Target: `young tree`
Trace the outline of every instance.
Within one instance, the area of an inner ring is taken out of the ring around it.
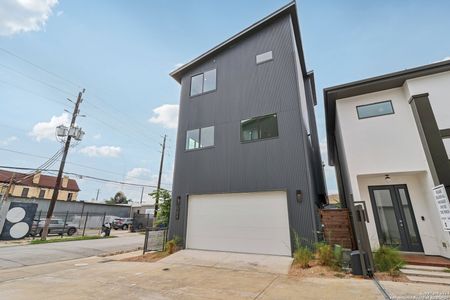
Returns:
[[[112,197],[108,200],[105,201],[106,204],[129,204],[127,203],[131,201],[131,199],[128,199],[123,192],[119,191]]]
[[[155,224],[156,225],[164,226],[164,227],[168,226],[169,222],[170,215],[171,199],[171,192],[165,189],[160,189],[159,196],[159,207]],[[149,194],[152,198],[156,200],[157,196],[157,190],[154,190],[153,192]]]

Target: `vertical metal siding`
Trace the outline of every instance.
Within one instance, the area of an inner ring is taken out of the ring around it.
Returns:
[[[174,218],[175,205],[172,206],[170,235],[185,236],[187,209],[186,194],[245,192],[272,190],[287,190],[290,227],[302,237],[314,242],[316,234],[314,206],[317,196],[311,168],[319,168],[311,153],[310,144],[303,144],[308,141],[302,120],[299,99],[298,80],[295,68],[292,29],[290,16],[286,16],[221,53],[214,59],[191,71],[183,77],[182,82],[173,189],[173,200],[178,196],[182,196],[180,220]],[[279,137],[262,141],[240,143],[240,120],[264,114],[278,113]],[[215,148],[185,152],[186,130],[215,125]],[[205,71],[217,67],[217,91],[196,97],[189,97],[190,77],[196,73]],[[257,66],[255,59],[256,55],[267,51],[273,51],[274,60]],[[296,202],[296,190],[302,190],[304,198],[302,203]]]

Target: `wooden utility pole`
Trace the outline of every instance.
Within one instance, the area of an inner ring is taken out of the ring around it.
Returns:
[[[161,181],[163,166],[165,150],[166,141],[167,135],[164,135],[162,147],[162,151],[160,165],[158,180],[157,186],[157,190],[155,203],[154,214],[154,220],[156,220],[159,203]]]
[[[82,96],[85,91],[83,88],[83,92],[79,92],[77,100],[75,104],[74,110],[72,114],[72,118],[67,136],[65,143],[64,150],[59,169],[54,189],[53,193],[47,214],[42,234],[41,239],[46,240],[48,233],[48,229],[53,213],[54,209],[58,196],[64,170],[66,159],[70,146],[71,139],[72,137],[70,133],[71,129],[76,127],[75,126],[76,119],[79,113],[79,107],[82,101]]]
[[[13,175],[11,177],[8,185],[5,192],[2,197],[0,205],[0,236],[3,230],[4,224],[6,220],[6,216],[9,208],[8,198],[11,191],[12,185],[13,187],[15,174],[14,172]]]

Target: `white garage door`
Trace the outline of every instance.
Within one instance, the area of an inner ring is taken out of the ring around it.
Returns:
[[[187,229],[186,248],[196,249],[226,251],[291,256],[290,238],[286,192],[259,192],[255,193],[239,193],[204,195],[193,195],[189,196],[188,209]]]

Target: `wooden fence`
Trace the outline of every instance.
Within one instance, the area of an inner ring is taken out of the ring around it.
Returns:
[[[321,209],[320,212],[321,221],[323,226],[324,236],[325,240],[331,245],[338,244],[345,248],[351,249],[355,249],[356,245],[353,236],[351,221],[348,209]]]

